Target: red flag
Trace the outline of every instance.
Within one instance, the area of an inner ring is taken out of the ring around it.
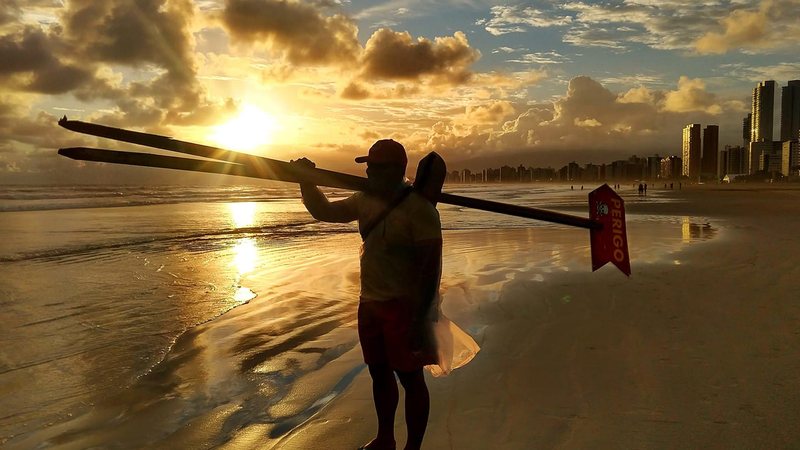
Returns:
[[[626,229],[624,203],[623,199],[611,188],[606,183],[589,194],[590,219],[602,224],[602,228],[590,229],[590,238],[592,262],[592,271],[596,270],[610,261],[629,277],[631,272]]]

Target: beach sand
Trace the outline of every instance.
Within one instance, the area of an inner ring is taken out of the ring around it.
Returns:
[[[797,225],[800,218],[800,189],[772,186],[728,186],[685,186],[683,190],[651,192],[658,202],[625,191],[633,275],[628,279],[611,265],[591,273],[588,232],[579,229],[533,228],[445,231],[443,291],[445,313],[476,339],[482,350],[470,364],[441,379],[428,376],[432,407],[424,449],[560,449],[800,448],[800,309]],[[121,392],[107,397],[62,423],[7,440],[8,448],[30,448],[42,444],[63,448],[105,448],[354,449],[372,438],[376,426],[369,381],[357,343],[358,237],[353,232],[268,248],[254,241],[261,263],[240,282],[259,297],[180,334],[163,359]],[[405,436],[401,394],[396,426],[399,449]],[[569,206],[563,209],[585,215],[585,207]]]
[[[691,245],[672,247],[674,236],[657,234],[645,224],[632,223],[630,234],[633,274],[629,280],[610,266],[589,274],[586,252],[572,250],[571,261],[560,266],[576,270],[554,270],[538,282],[535,253],[520,252],[514,265],[502,265],[503,261],[463,262],[466,290],[451,286],[445,292],[450,314],[463,324],[483,324],[478,339],[482,349],[474,361],[445,378],[430,380],[432,408],[425,449],[637,448],[648,449],[711,448],[725,449],[800,448],[800,295],[796,292],[800,281],[798,225],[800,217],[800,190],[771,186],[733,186],[693,186],[667,193],[675,201],[656,204],[629,200],[628,214],[672,215],[682,222],[680,241]],[[375,426],[367,376],[363,372],[346,392],[283,439],[274,448],[354,448],[371,438]],[[251,442],[265,443],[254,433],[242,433],[228,448],[248,447]],[[404,436],[401,405],[395,430],[401,444]],[[483,275],[504,281],[477,289]],[[708,217],[708,225],[684,221],[683,217]],[[451,254],[457,237],[446,236]],[[582,235],[576,234],[574,243],[582,245]],[[468,301],[462,297],[467,290],[474,296]]]

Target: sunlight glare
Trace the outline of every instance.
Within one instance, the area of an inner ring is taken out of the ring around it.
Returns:
[[[238,272],[239,276],[241,276],[253,271],[258,264],[259,257],[256,243],[254,239],[250,238],[244,238],[239,240],[233,249],[233,260],[232,264]]]
[[[230,203],[229,206],[233,228],[238,228],[251,227],[255,225],[255,220],[256,202],[242,202],[240,203]]]
[[[219,145],[227,149],[242,151],[249,151],[272,142],[274,133],[278,130],[279,126],[276,118],[257,107],[251,104],[243,104],[238,114],[227,122],[213,128],[210,138]]]

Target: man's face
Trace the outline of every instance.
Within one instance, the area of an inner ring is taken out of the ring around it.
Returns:
[[[390,193],[397,189],[397,186],[404,180],[404,166],[396,164],[387,164],[367,163],[367,169],[366,171],[369,185],[372,191],[379,193]]]

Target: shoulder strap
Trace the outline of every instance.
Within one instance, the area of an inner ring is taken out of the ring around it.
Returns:
[[[414,189],[412,186],[408,186],[390,203],[386,207],[381,213],[363,227],[360,232],[362,240],[366,240],[369,235],[375,227],[387,217],[389,213],[403,202]]]

